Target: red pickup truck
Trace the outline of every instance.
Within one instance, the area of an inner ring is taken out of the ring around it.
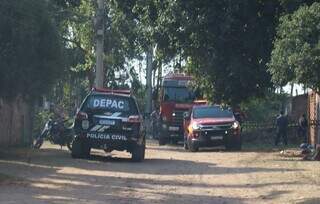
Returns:
[[[200,147],[210,147],[224,145],[227,150],[241,150],[242,143],[241,140],[241,131],[239,122],[237,122],[233,114],[233,112],[220,106],[216,105],[195,105],[191,110],[191,111],[184,116],[184,145],[185,149],[194,152],[198,151]]]

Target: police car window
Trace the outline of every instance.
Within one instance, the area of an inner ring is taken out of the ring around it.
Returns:
[[[89,97],[85,105],[85,108],[89,109],[93,109],[106,110],[114,112],[114,111],[127,112],[130,110],[130,102],[129,98],[120,97],[104,95],[93,95]]]

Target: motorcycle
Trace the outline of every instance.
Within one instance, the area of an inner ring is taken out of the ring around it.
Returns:
[[[55,121],[51,119],[49,119],[45,124],[44,128],[42,129],[41,134],[37,137],[33,146],[33,148],[38,149],[43,145],[44,139],[48,139],[52,144],[57,144],[61,146],[67,146],[70,151],[72,147],[72,142],[74,138],[74,134],[73,127],[65,127],[64,123],[68,120],[59,121]]]

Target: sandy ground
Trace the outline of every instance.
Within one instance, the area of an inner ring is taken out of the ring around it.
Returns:
[[[95,151],[89,160],[71,159],[69,151],[47,144],[42,150],[22,152],[14,155],[0,155],[0,174],[10,175],[8,178],[0,176],[0,203],[9,203],[16,204],[26,203],[30,204],[45,203],[91,203],[95,204],[108,203],[204,203],[320,203],[320,162],[314,162],[302,161],[298,158],[287,158],[280,156],[278,152],[267,152],[255,151],[227,152],[222,149],[208,150],[193,153],[185,152],[181,147],[167,146],[161,147],[149,141],[146,154],[146,160],[142,163],[135,163],[131,162],[127,153],[115,152],[111,156],[99,151]]]

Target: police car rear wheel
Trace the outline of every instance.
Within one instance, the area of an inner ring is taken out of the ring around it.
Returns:
[[[90,150],[92,149],[81,140],[78,138],[76,138],[72,144],[71,156],[74,158],[86,158],[90,156]]]
[[[141,144],[143,145],[136,145],[133,150],[132,153],[132,161],[136,162],[140,162],[144,159],[145,155],[145,144]]]
[[[82,141],[81,143],[80,138],[79,140],[78,138],[74,140],[72,145],[71,156],[74,158],[81,158],[82,150]]]

